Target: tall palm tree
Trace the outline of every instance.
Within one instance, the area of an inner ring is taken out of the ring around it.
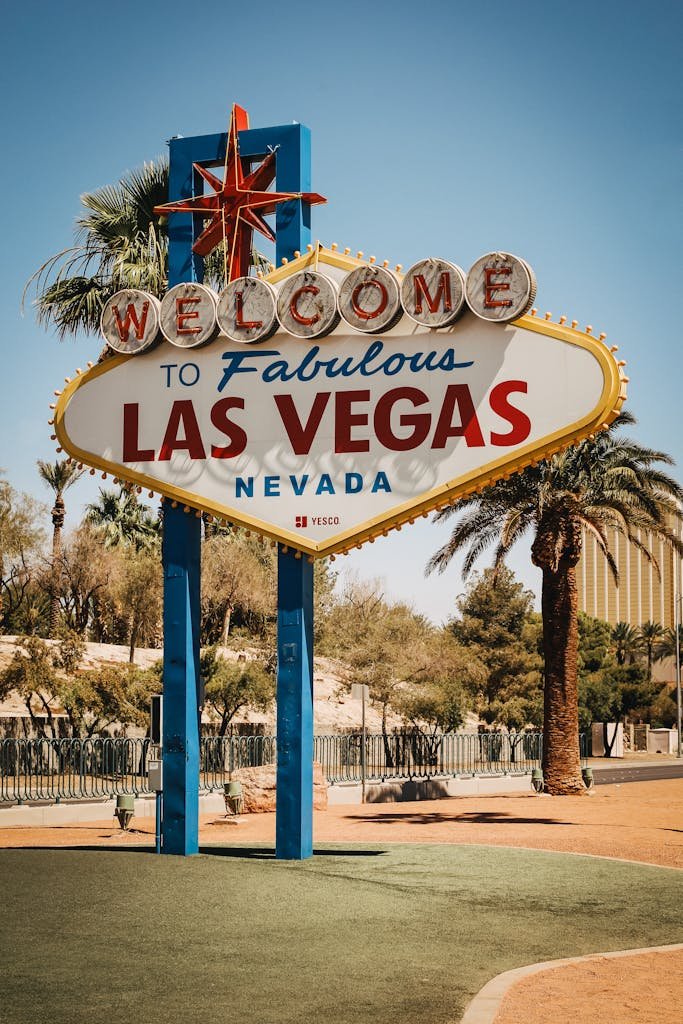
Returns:
[[[151,515],[148,507],[138,501],[136,493],[122,486],[118,492],[100,488],[98,502],[90,503],[86,506],[85,520],[96,528],[102,537],[105,547],[131,546],[137,551],[150,551],[158,545],[160,534],[160,522]]]
[[[608,545],[608,531],[617,530],[654,562],[649,550],[638,539],[638,529],[668,541],[679,553],[683,546],[666,522],[682,520],[678,504],[683,497],[681,486],[656,465],[673,463],[667,454],[647,449],[617,433],[620,427],[636,422],[629,413],[622,413],[608,430],[479,493],[467,497],[438,514],[437,521],[457,516],[457,523],[448,541],[431,559],[427,570],[444,570],[456,552],[466,548],[463,571],[467,575],[480,554],[495,543],[494,564],[501,564],[515,542],[531,529],[534,534],[531,550],[532,562],[543,571],[542,606],[545,671],[543,764],[546,792],[564,794],[583,792],[579,758],[577,662],[578,647],[576,566],[581,552],[583,530],[594,537],[616,579],[617,567]]]
[[[676,637],[676,629],[669,627],[664,633],[657,647],[655,654],[655,659],[657,660],[669,657],[676,657],[677,648]],[[677,628],[678,636],[678,651],[683,657],[683,624],[679,624]]]
[[[652,678],[652,669],[654,660],[658,658],[657,649],[664,637],[665,631],[662,625],[657,622],[647,621],[640,626],[639,630],[639,634],[643,648],[646,654],[647,672],[647,679],[649,683]]]
[[[618,665],[634,664],[642,652],[643,647],[642,640],[638,628],[632,626],[626,622],[620,621],[612,628],[610,636],[612,648]]]
[[[51,570],[52,578],[49,619],[49,637],[55,638],[59,622],[59,599],[57,582],[59,560],[61,553],[61,540],[66,511],[63,495],[83,474],[84,470],[78,468],[76,463],[65,460],[57,460],[53,463],[37,460],[39,476],[53,492],[56,497],[51,512],[53,527]]]
[[[121,289],[138,288],[162,298],[167,286],[168,254],[167,218],[154,214],[154,207],[168,201],[169,161],[161,158],[127,174],[117,183],[80,196],[84,212],[77,218],[75,245],[65,249],[50,258],[32,275],[25,288],[24,297],[34,289],[38,323],[54,328],[61,340],[78,332],[98,333],[101,310],[108,298]],[[204,260],[204,275],[207,283],[223,286],[226,269],[225,253],[222,244]],[[267,270],[267,259],[254,249],[251,260],[258,269]]]

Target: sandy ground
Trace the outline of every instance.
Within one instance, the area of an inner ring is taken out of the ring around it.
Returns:
[[[511,846],[612,857],[683,869],[683,779],[601,786],[581,798],[562,798],[530,794],[470,797],[412,803],[335,806],[315,814],[315,842],[351,844],[394,842],[476,844]],[[518,982],[509,992],[496,1019],[496,1024],[577,1024],[607,1016],[611,1024],[672,1024],[680,1020],[679,1009],[683,996],[683,952],[640,955],[634,958],[602,959],[546,971]],[[0,828],[0,847],[135,845],[154,843],[154,822],[148,819],[135,819],[130,833],[123,833],[110,820],[81,826]],[[200,837],[201,843],[274,843],[275,814],[247,815],[237,820],[207,815],[201,820]]]
[[[495,1024],[577,1024],[584,1022],[605,1020],[612,1024],[674,1024],[681,1021],[680,1009],[683,998],[683,953],[679,951],[663,951],[613,959],[603,957],[541,972],[515,984],[506,995],[495,1019]]]

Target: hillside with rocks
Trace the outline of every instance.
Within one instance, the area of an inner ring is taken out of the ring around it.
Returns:
[[[341,661],[317,656],[314,660],[314,727],[316,734],[331,733],[361,728],[361,701],[351,699],[350,688],[345,679],[346,669]],[[128,664],[129,647],[88,642],[82,664],[82,669],[92,669],[109,664]],[[263,724],[266,734],[275,733],[275,706],[267,713],[248,711],[236,714],[234,724],[246,723]],[[0,704],[0,719],[26,715],[26,710],[22,701],[16,693],[11,693]],[[15,652],[18,637],[0,635],[0,672],[7,667]],[[135,651],[135,663],[138,668],[149,668],[161,659],[160,649],[143,649]],[[369,703],[366,707],[366,724],[369,731],[378,733],[381,729],[381,713]],[[227,658],[237,660],[240,655],[253,656],[254,652],[248,649],[242,651],[231,648],[222,648],[222,654]],[[400,725],[402,721],[396,716],[389,715],[389,728]],[[208,723],[212,720],[205,712],[202,719]],[[54,712],[59,713],[61,709],[54,707]],[[54,641],[46,641],[50,646]]]

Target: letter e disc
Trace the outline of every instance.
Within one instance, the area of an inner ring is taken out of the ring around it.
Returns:
[[[230,282],[218,295],[217,315],[218,326],[222,334],[234,341],[241,343],[252,343],[265,340],[273,335],[278,327],[276,311],[276,293],[272,286],[258,278],[248,277],[241,277]]]
[[[181,283],[170,289],[163,298],[161,304],[161,330],[168,341],[180,348],[187,349],[201,346],[211,341],[217,333],[216,304],[216,294],[209,288],[199,283]]]
[[[459,266],[439,258],[428,258],[413,265],[406,273],[401,284],[401,299],[405,312],[414,322],[433,329],[445,327],[455,322],[462,314],[465,308],[465,273]]]
[[[474,263],[467,274],[466,287],[466,299],[471,310],[482,319],[504,323],[510,322],[520,317],[531,308],[536,294],[536,281],[535,276],[529,265],[522,259],[507,253],[498,252],[484,255]]]
[[[317,338],[329,333],[336,327],[339,321],[339,313],[337,307],[337,286],[331,279],[315,271],[303,270],[284,281],[278,293],[277,306],[278,318],[283,329],[295,336],[304,339]]]
[[[341,316],[349,326],[364,333],[377,333],[388,330],[398,322],[403,314],[400,297],[398,280],[394,274],[386,269],[372,265],[357,267],[345,276],[340,285],[338,302]]]
[[[108,299],[103,308],[100,320],[101,333],[111,349],[120,354],[133,355],[140,353],[150,348],[160,339],[160,301],[150,294],[136,289],[126,289],[116,293]]]

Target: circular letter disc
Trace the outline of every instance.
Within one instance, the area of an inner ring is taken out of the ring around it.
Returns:
[[[331,332],[339,322],[339,313],[337,307],[337,289],[335,283],[324,275],[315,271],[303,270],[286,279],[278,292],[277,305],[278,319],[284,330],[296,337],[307,339],[320,337]]]
[[[398,282],[396,276],[385,268],[369,265],[357,268],[347,274],[340,284],[338,303],[341,316],[349,326],[364,333],[377,333],[388,330],[401,318],[403,311],[401,306]]]
[[[108,299],[103,308],[100,321],[101,332],[110,348],[119,354],[135,355],[152,347],[159,340],[160,322],[160,304],[158,299],[150,294],[136,289],[127,289],[118,292]]]
[[[276,313],[276,292],[271,286],[259,278],[241,277],[230,282],[218,296],[217,320],[220,331],[231,340],[242,343],[252,343],[268,339],[278,328]]]
[[[406,313],[415,323],[435,329],[445,327],[456,321],[465,308],[465,275],[462,269],[454,264],[439,258],[428,258],[413,265],[406,273],[401,284],[401,300]]]
[[[181,348],[194,348],[205,344],[215,337],[217,330],[215,293],[205,285],[194,283],[181,283],[169,290],[163,298],[161,304],[161,331],[170,343]]]
[[[505,323],[512,321],[520,317],[532,306],[536,292],[536,281],[532,270],[524,260],[510,254],[498,252],[486,254],[474,263],[467,274],[466,289],[467,302],[471,310],[482,319]]]

